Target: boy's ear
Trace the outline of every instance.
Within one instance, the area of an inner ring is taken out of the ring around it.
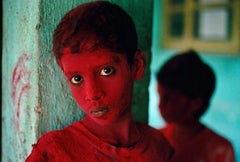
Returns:
[[[137,50],[134,57],[133,67],[131,68],[133,68],[134,76],[135,81],[139,80],[143,77],[144,73],[145,65],[145,59],[144,52],[140,50]]]

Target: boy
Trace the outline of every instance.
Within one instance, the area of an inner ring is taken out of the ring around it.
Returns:
[[[132,20],[128,14],[116,5],[106,1],[97,1],[84,4],[75,8],[65,15],[60,22],[54,32],[53,37],[53,51],[58,63],[67,79],[73,96],[86,115],[82,120],[76,122],[62,130],[49,132],[41,137],[37,144],[33,145],[32,152],[26,162],[52,161],[96,162],[94,161],[109,162],[117,161],[122,162],[168,162],[171,156],[172,150],[165,138],[156,130],[144,124],[138,124],[133,121],[131,111],[133,86],[134,82],[142,78],[145,64],[143,52],[138,49],[136,29]]]
[[[168,125],[160,130],[169,141],[175,151],[172,161],[173,162],[234,162],[234,155],[231,143],[202,124],[200,123],[199,119],[205,112],[209,106],[210,100],[211,97],[215,88],[215,75],[211,68],[201,60],[196,52],[192,50],[189,50],[174,56],[164,64],[157,74],[158,86],[158,91],[160,98],[159,108],[162,116]]]

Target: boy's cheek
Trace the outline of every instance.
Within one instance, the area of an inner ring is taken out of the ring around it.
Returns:
[[[74,98],[78,103],[82,103],[85,98],[83,97],[86,96],[82,93],[84,92],[71,85],[70,86],[70,90],[72,94],[72,95]]]
[[[80,108],[81,106],[81,109],[85,110],[83,109],[89,107],[88,102],[87,103],[84,97],[85,96],[78,93],[74,93],[72,94],[74,99],[77,103]]]

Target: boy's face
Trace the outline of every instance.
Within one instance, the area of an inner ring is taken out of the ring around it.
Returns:
[[[188,123],[194,120],[195,120],[193,116],[195,109],[196,105],[194,104],[193,99],[191,99],[178,92],[171,89],[165,87],[159,84],[158,87],[158,94],[160,95],[159,108],[161,114],[165,121],[169,123],[184,124]]]
[[[67,79],[73,96],[79,105],[88,116],[93,120],[101,125],[105,125],[120,121],[125,118],[130,117],[131,113],[131,104],[132,98],[133,84],[137,77],[136,69],[134,66],[130,68],[124,55],[118,54],[104,50],[99,50],[91,52],[83,52],[80,54],[71,54],[69,51],[71,50],[65,50],[63,57],[61,58],[61,62],[64,73]]]

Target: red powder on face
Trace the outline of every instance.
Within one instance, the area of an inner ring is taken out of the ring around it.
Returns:
[[[129,114],[131,110],[131,104],[134,76],[132,71],[130,67],[127,62],[126,58],[122,55],[114,53],[104,50],[98,50],[98,51],[89,53],[73,54],[67,54],[63,56],[61,60],[64,73],[69,82],[70,89],[75,99],[80,106],[86,114],[96,122],[100,124],[109,124],[113,122],[117,121]],[[78,80],[73,80],[76,79],[82,80],[78,83]]]

